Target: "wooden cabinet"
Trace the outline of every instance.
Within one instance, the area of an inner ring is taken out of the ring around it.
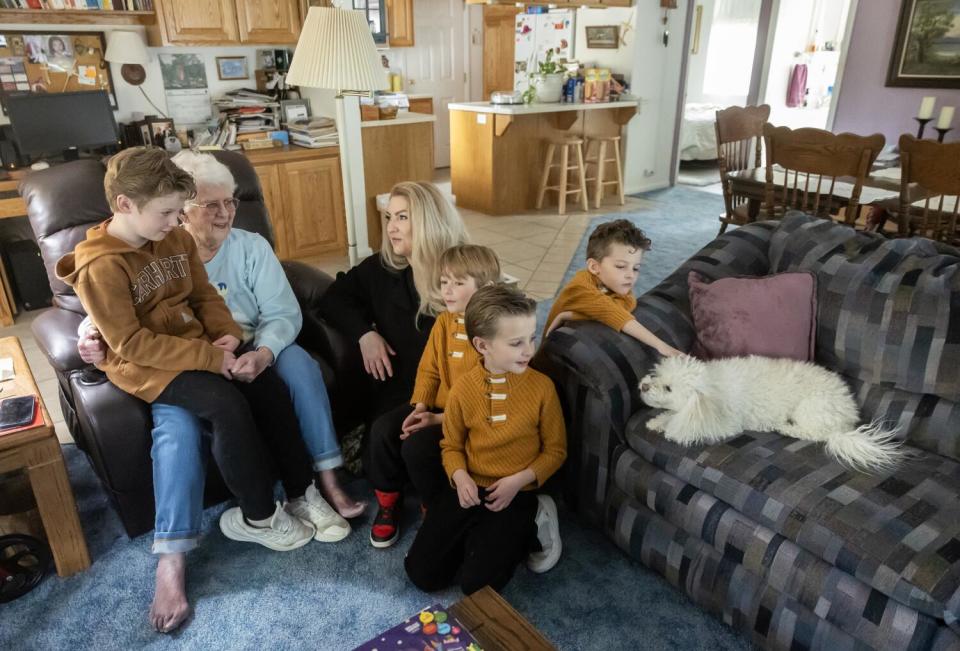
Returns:
[[[336,147],[313,150],[298,148],[246,152],[258,176],[274,230],[277,254],[280,259],[303,259],[327,253],[346,253],[346,226],[339,155]]]
[[[295,45],[298,40],[301,22],[299,0],[205,0],[201,2],[194,0],[155,0],[158,24],[147,27],[147,41],[150,46],[185,45],[288,44]]]
[[[434,114],[433,105],[433,101],[432,97],[409,98],[409,112],[413,113],[430,114]]]
[[[388,34],[388,41],[391,47],[409,47],[414,45],[414,0],[386,0]]]
[[[236,0],[237,20],[241,42],[255,44],[277,44],[296,43],[299,37],[301,21],[297,2],[288,0]]]
[[[488,100],[493,91],[511,90],[514,86],[514,72],[515,28],[516,15],[522,11],[511,4],[510,6],[483,6],[483,99]]]

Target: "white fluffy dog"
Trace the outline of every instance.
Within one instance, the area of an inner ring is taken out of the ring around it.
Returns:
[[[824,442],[829,453],[842,463],[859,470],[883,470],[893,468],[905,454],[894,439],[895,433],[875,424],[858,427],[859,417],[857,406],[848,387],[837,374],[810,363],[752,356],[704,362],[688,356],[664,358],[640,383],[641,397],[649,406],[666,410],[648,421],[647,426],[654,431],[662,432],[668,440],[687,445],[715,443],[734,437],[745,430],[774,431],[799,439]]]

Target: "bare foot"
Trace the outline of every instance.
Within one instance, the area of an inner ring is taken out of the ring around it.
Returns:
[[[156,577],[155,594],[149,615],[151,625],[160,633],[170,633],[179,627],[189,615],[191,610],[185,593],[186,553],[161,554],[157,566]]]
[[[323,495],[338,513],[343,517],[348,519],[357,517],[363,513],[367,505],[367,501],[357,501],[352,498],[342,489],[337,479],[335,471],[333,469],[320,471],[321,487]]]

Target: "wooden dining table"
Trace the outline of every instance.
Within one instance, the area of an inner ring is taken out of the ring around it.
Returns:
[[[858,204],[871,209],[866,216],[864,225],[867,230],[880,230],[886,225],[886,216],[899,214],[902,169],[898,167],[876,168],[864,179]],[[729,173],[732,193],[747,197],[749,214],[755,221],[758,217],[765,198],[766,178],[766,167],[757,167]],[[841,178],[836,181],[833,190],[833,195],[836,208],[848,206],[854,187],[854,178]],[[786,185],[785,172],[783,168],[775,166],[773,172],[773,183],[775,192],[781,192]],[[913,207],[922,210],[926,195],[917,186],[911,186],[910,190]],[[811,191],[816,185],[816,175],[811,174]],[[829,186],[820,189],[826,191]]]

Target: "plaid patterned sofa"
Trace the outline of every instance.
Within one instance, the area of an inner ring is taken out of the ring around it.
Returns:
[[[684,448],[670,443],[644,426],[653,413],[639,401],[637,382],[657,360],[649,349],[598,324],[578,321],[556,330],[548,339],[534,364],[556,380],[568,422],[569,453],[564,485],[567,502],[586,520],[602,528],[618,546],[765,649],[960,649],[960,380],[960,252],[920,239],[890,241],[795,212],[780,221],[747,225],[716,239],[640,300],[635,314],[644,325],[677,347],[688,351],[694,339],[685,280],[692,269],[711,279],[740,275],[759,276],[790,270],[812,270],[818,278],[817,360],[847,377],[866,416],[897,424],[917,456],[890,475],[871,476],[849,471],[826,457],[821,446],[769,433],[747,432],[721,445]]]

